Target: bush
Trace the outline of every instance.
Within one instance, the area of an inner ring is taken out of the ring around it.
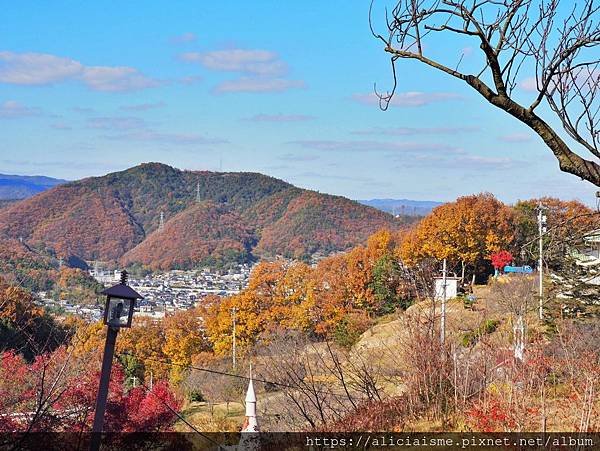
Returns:
[[[500,323],[500,320],[493,320],[487,319],[474,330],[466,333],[462,335],[461,344],[465,347],[474,346],[483,335],[487,335],[495,332]]]
[[[348,314],[339,322],[334,331],[333,338],[335,343],[345,348],[351,348],[359,339],[362,334],[371,326],[372,322],[365,313],[356,313],[354,314]]]
[[[194,390],[189,393],[188,394],[188,400],[191,402],[206,402],[206,401],[203,394],[198,390]]]

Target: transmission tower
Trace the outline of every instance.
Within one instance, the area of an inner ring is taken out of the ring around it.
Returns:
[[[196,188],[196,202],[201,202],[200,187],[200,183],[198,180]]]
[[[163,230],[164,226],[164,213],[161,211],[160,215],[159,230]]]

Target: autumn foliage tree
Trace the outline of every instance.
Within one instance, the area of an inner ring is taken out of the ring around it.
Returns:
[[[52,351],[67,341],[71,333],[71,329],[59,324],[40,307],[35,304],[35,299],[29,291],[7,284],[0,279],[0,351],[7,350],[14,350],[22,354],[29,360],[39,354]]]
[[[410,265],[431,257],[439,260],[448,259],[450,265],[459,268],[463,278],[467,270],[480,274],[490,254],[507,247],[512,243],[514,233],[513,228],[513,211],[489,193],[460,197],[455,202],[447,203],[436,208],[420,222],[403,244],[401,250],[401,258]]]
[[[597,212],[577,201],[566,201],[549,197],[516,202],[514,207],[515,217],[515,250],[524,261],[530,264],[535,263],[539,257],[539,251],[538,240],[539,234],[537,218],[538,207],[543,207],[547,222],[546,226],[547,232],[543,235],[544,249],[544,262],[551,268],[557,268],[562,261],[568,246],[575,244],[584,236],[600,227],[600,217]]]
[[[505,267],[513,261],[513,257],[511,253],[505,250],[501,250],[501,251],[493,253],[490,257],[491,262],[493,267],[498,271],[503,271]]]
[[[0,353],[0,419],[0,432],[49,431],[87,432],[91,430],[99,378],[99,356],[75,357],[63,347],[54,352],[40,355],[31,363],[13,351]],[[159,431],[169,430],[181,405],[166,381],[158,381],[150,391],[140,387],[125,390],[125,373],[120,365],[116,364],[112,368],[105,422],[105,430],[110,432]]]
[[[408,306],[412,293],[406,283],[404,270],[396,255],[400,241],[398,233],[384,229],[370,236],[365,245],[358,246],[347,253],[332,256],[324,259],[314,268],[300,262],[287,263],[281,260],[257,265],[250,278],[248,287],[239,294],[215,303],[208,308],[205,317],[206,332],[215,352],[221,355],[231,352],[233,313],[235,308],[237,346],[242,350],[249,347],[265,332],[273,332],[278,328],[300,331],[322,337],[338,336],[346,343],[348,336],[356,337],[370,326],[374,317]]]

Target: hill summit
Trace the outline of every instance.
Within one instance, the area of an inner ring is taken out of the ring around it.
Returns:
[[[76,256],[83,259],[111,261],[129,265],[139,263],[155,269],[189,268],[207,265],[249,261],[256,256],[305,258],[318,253],[326,254],[347,249],[364,241],[371,233],[383,227],[398,228],[407,218],[395,219],[389,214],[344,198],[297,188],[283,181],[257,173],[239,172],[216,172],[180,170],[161,163],[146,163],[123,171],[63,184],[0,210],[0,239],[21,239],[27,244],[59,257]]]

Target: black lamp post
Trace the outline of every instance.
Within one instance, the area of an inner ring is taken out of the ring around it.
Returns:
[[[143,297],[127,285],[127,271],[121,272],[121,279],[120,283],[101,292],[101,294],[107,295],[104,314],[104,322],[108,327],[101,370],[100,383],[97,396],[96,403],[92,437],[90,450],[95,451],[99,450],[100,446],[110,378],[116,340],[119,329],[131,327],[132,319],[136,300],[141,300]]]

